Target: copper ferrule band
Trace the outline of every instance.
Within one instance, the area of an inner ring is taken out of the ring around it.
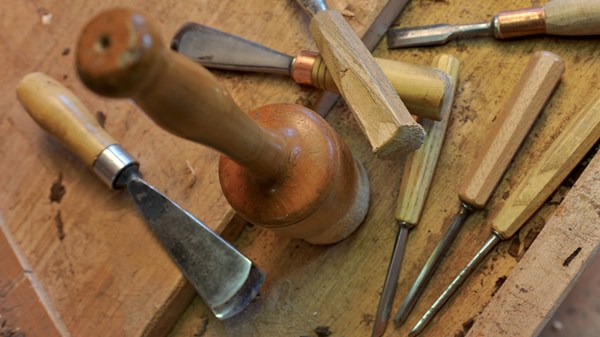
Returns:
[[[319,54],[314,52],[308,51],[301,51],[294,59],[291,68],[291,75],[295,82],[302,84],[309,85],[313,85],[313,80],[312,73],[315,62]]]
[[[546,32],[545,15],[543,7],[535,7],[519,10],[501,12],[493,18],[492,23],[494,31],[494,36],[501,39],[504,38],[542,34]]]

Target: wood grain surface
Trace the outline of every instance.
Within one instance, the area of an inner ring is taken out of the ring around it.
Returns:
[[[75,44],[84,24],[99,11],[115,6],[130,6],[146,11],[158,20],[162,37],[168,42],[179,27],[188,21],[195,21],[245,37],[289,54],[305,49],[315,49],[308,28],[309,20],[294,0],[274,0],[261,2],[245,1],[102,1],[76,0],[66,5],[63,1],[51,0],[42,3],[34,1],[5,1],[0,4],[0,40],[4,48],[0,58],[2,82],[0,93],[0,170],[5,173],[0,178],[0,213],[25,258],[30,264],[68,333],[73,336],[151,336],[164,335],[193,297],[193,291],[151,233],[126,193],[109,191],[82,162],[36,125],[17,101],[15,91],[18,80],[32,71],[42,71],[59,80],[81,98],[82,102],[101,120],[108,132],[139,160],[145,179],[220,233],[235,216],[220,192],[217,171],[218,153],[171,135],[157,127],[130,102],[104,100],[84,89],[75,72],[74,59]],[[318,101],[319,91],[301,87],[282,77],[265,75],[220,73],[223,84],[244,112],[269,103],[284,102],[311,105]],[[346,13],[351,26],[363,35],[388,1],[330,1],[330,7]],[[42,326],[40,322],[30,320],[29,324]]]

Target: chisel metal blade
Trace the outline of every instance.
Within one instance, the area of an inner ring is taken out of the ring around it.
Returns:
[[[457,25],[439,24],[410,28],[394,28],[389,30],[387,34],[389,48],[395,48],[425,46],[441,45],[458,38],[466,37],[489,36],[493,35],[491,23],[481,23],[477,24]]]

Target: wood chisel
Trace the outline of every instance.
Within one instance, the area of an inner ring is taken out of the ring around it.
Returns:
[[[315,244],[330,244],[341,240],[349,235],[361,224],[367,213],[370,189],[366,171],[332,127],[321,117],[311,110],[296,104],[275,104],[264,106],[247,113],[240,109],[219,82],[208,70],[187,58],[168,49],[162,41],[154,23],[137,11],[129,9],[111,9],[98,14],[84,28],[77,45],[76,65],[79,76],[87,87],[99,94],[110,97],[129,97],[161,127],[176,135],[211,147],[222,153],[219,163],[219,179],[224,196],[236,212],[247,221],[285,235],[304,239]]]
[[[311,18],[310,25],[310,30],[317,46],[330,71],[336,85],[360,127],[370,143],[374,153],[385,155],[395,152],[406,154],[416,150],[424,141],[425,133],[422,127],[416,123],[384,74],[360,39],[339,12],[329,9],[325,0],[296,0]]]
[[[555,0],[547,2],[544,6],[501,12],[494,16],[490,22],[479,23],[475,24],[457,25],[439,24],[427,26],[410,28],[393,28],[388,31],[388,48],[394,48],[439,45],[458,38],[485,36],[493,36],[498,39],[503,39],[524,36],[543,34],[571,36],[600,35],[600,2],[596,0]]]
[[[198,62],[207,68],[280,74],[291,76],[294,81],[300,84],[309,85],[332,92],[340,93],[331,75],[319,54],[311,51],[302,51],[295,57],[290,56],[237,36],[206,26],[194,23],[186,23],[173,37],[171,45],[172,49]],[[433,67],[386,59],[374,58],[408,109],[413,115],[438,121],[442,119],[442,112],[449,103],[451,81],[446,73]]]
[[[421,319],[417,323],[410,333],[410,337],[419,334],[489,252],[502,240],[510,239],[544,203],[551,195],[591,148],[600,138],[600,96],[597,95],[579,114],[572,117],[570,121],[536,163],[529,169],[516,187],[510,191],[508,198],[498,211],[493,213],[487,218],[491,220],[492,233],[472,259],[443,292]]]
[[[152,231],[192,285],[217,318],[226,319],[242,311],[258,293],[264,279],[264,273],[253,264],[250,260],[193,216],[142,179],[138,163],[103,129],[85,106],[72,92],[50,77],[41,73],[32,73],[24,77],[19,83],[17,89],[17,96],[32,118],[45,130],[54,136],[81,159],[112,189],[126,188],[140,212],[147,221]]]
[[[381,337],[385,331],[396,289],[406,244],[407,236],[410,229],[417,225],[424,206],[442,146],[450,116],[451,105],[457,85],[459,66],[459,60],[450,55],[442,54],[435,57],[432,63],[433,66],[449,74],[452,81],[450,93],[450,103],[444,112],[444,119],[439,122],[422,119],[421,123],[427,133],[424,143],[419,149],[407,156],[405,167],[400,187],[395,215],[396,222],[400,227],[397,236],[373,326],[372,337]]]
[[[405,322],[413,307],[445,255],[464,222],[472,212],[484,207],[519,147],[559,81],[564,69],[564,64],[558,56],[550,52],[542,51],[533,55],[520,79],[516,84],[510,97],[499,114],[495,124],[485,140],[471,170],[459,190],[459,197],[461,204],[459,212],[452,220],[450,227],[442,239],[437,245],[409,291],[395,318],[396,326],[400,326]]]

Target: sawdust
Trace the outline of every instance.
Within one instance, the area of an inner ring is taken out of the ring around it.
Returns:
[[[25,333],[21,331],[21,329],[17,327],[12,327],[8,324],[6,319],[0,314],[0,336],[3,337],[25,337]]]
[[[65,187],[62,183],[63,175],[61,171],[58,176],[56,181],[52,183],[50,190],[50,194],[49,198],[51,202],[51,203],[56,202],[56,203],[60,203],[62,199],[66,192],[66,188]]]
[[[187,160],[186,161],[186,166],[189,174],[188,181],[188,188],[192,188],[195,184],[197,179],[195,169],[192,167],[191,163]]]

